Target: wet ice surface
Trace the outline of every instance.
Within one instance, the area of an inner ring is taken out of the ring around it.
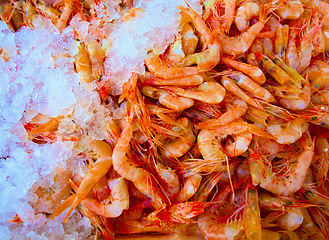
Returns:
[[[56,141],[55,143],[39,145],[28,140],[23,124],[28,122],[38,113],[53,117],[70,112],[75,109],[73,118],[91,138],[103,139],[107,136],[102,131],[102,124],[106,123],[107,117],[114,108],[101,106],[99,98],[93,85],[85,86],[79,83],[79,76],[75,73],[73,63],[76,46],[72,27],[66,28],[61,34],[46,18],[35,18],[35,30],[24,27],[15,33],[8,29],[5,23],[0,21],[0,79],[0,189],[2,196],[0,203],[0,239],[86,239],[91,233],[92,228],[87,218],[75,213],[64,228],[61,223],[65,214],[49,222],[43,213],[35,213],[29,202],[34,200],[38,197],[29,191],[35,182],[47,186],[51,185],[52,180],[45,177],[55,171],[56,167],[70,165],[65,160],[70,158],[72,154],[68,142]],[[167,1],[158,0],[148,1],[136,1],[136,6],[143,9],[142,16],[112,27],[109,37],[112,47],[106,52],[107,58],[105,63],[106,79],[112,83],[114,94],[120,94],[123,83],[128,80],[132,71],[143,73],[144,69],[144,60],[149,50],[154,49],[159,53],[163,52],[178,31],[179,21],[179,11],[177,6],[185,4],[183,0]],[[84,35],[88,29],[88,23],[76,21]],[[13,218],[17,213],[24,223],[7,223]]]

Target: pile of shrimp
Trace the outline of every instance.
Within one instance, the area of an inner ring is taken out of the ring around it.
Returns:
[[[145,61],[146,74],[132,73],[120,96],[111,96],[107,83],[102,81],[105,57],[101,34],[98,39],[87,44],[81,41],[74,64],[82,82],[97,82],[100,98],[104,107],[108,101],[115,102],[123,114],[106,128],[108,138],[100,140],[92,139],[71,121],[71,132],[59,131],[59,126],[69,122],[70,116],[59,116],[40,123],[35,119],[24,125],[32,142],[48,144],[58,139],[74,142],[73,150],[76,155],[84,159],[88,171],[82,175],[67,175],[72,194],[63,194],[66,198],[56,206],[49,219],[53,219],[66,211],[65,223],[75,208],[91,220],[96,232],[108,240],[122,234],[156,233],[186,236],[198,231],[207,239],[329,239],[329,183],[327,177],[329,169],[329,111],[329,60],[327,56],[329,49],[329,3],[322,0],[276,0],[272,1],[244,0],[202,0],[203,11],[200,16],[187,4],[179,7],[181,14],[180,31],[164,53],[160,54],[150,51]],[[40,0],[24,0],[1,6],[2,11],[1,18],[16,32],[23,24],[32,27],[30,20],[34,14],[43,14],[49,17],[59,29],[65,28],[74,14],[80,13],[89,21],[95,13],[94,8],[104,2],[66,0],[48,4]],[[134,8],[133,1],[123,1],[119,6],[126,9],[125,18],[136,17],[142,9]]]

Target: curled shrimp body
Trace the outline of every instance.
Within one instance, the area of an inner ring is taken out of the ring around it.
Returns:
[[[198,174],[198,173],[188,177],[184,180],[184,185],[181,190],[180,190],[176,199],[176,201],[181,202],[188,200],[191,197],[196,193],[200,185],[202,178],[201,174]]]
[[[278,225],[280,227],[283,229],[290,231],[293,231],[300,227],[303,221],[303,213],[301,209],[302,208],[289,208],[285,209],[285,211],[286,212],[275,221]]]
[[[159,162],[156,166],[156,170],[161,179],[165,181],[166,183],[165,189],[166,191],[165,192],[169,199],[172,201],[176,198],[179,192],[180,188],[180,184],[179,179],[177,175],[174,170],[169,167],[166,167],[164,166],[160,163]]]
[[[241,221],[232,220],[230,221],[224,222],[220,222],[215,215],[207,213],[205,213],[198,216],[198,226],[201,233],[207,240],[225,240],[234,239],[235,235],[236,237],[240,231],[243,230],[243,225]]]
[[[71,205],[70,209],[66,215],[64,222],[66,222],[71,212],[76,208],[79,203],[83,201],[86,196],[87,196],[94,186],[98,181],[100,179],[106,174],[112,165],[112,149],[110,145],[105,142],[101,141],[93,141],[87,140],[88,148],[91,149],[92,153],[95,154],[98,160],[94,163],[92,168],[86,175],[82,181],[75,195],[71,196],[67,199],[59,206],[57,208],[50,217],[50,220],[59,215],[63,212]]]
[[[206,24],[200,16],[190,7],[186,8],[179,6],[180,11],[181,10],[190,16],[197,31],[201,34],[204,39],[204,44],[206,49],[199,53],[191,54],[186,57],[183,62],[184,66],[190,66],[196,64],[200,70],[205,71],[211,70],[215,66],[217,65],[220,60],[221,49],[221,45],[218,39],[216,32],[212,33]]]
[[[145,60],[145,63],[149,71],[156,76],[165,79],[172,79],[184,77],[197,74],[201,72],[198,67],[169,67],[163,63],[162,63],[160,59],[157,55],[152,52],[150,52]]]
[[[237,26],[238,30],[242,32],[246,30],[248,28],[249,24],[249,20],[253,17],[258,16],[260,13],[260,9],[258,4],[250,1],[243,3],[237,10],[237,12],[235,18],[235,25]]]
[[[172,109],[176,111],[181,111],[194,105],[194,100],[189,98],[181,97],[179,97],[173,93],[168,92],[164,89],[160,89],[149,86],[146,86],[142,87],[141,92],[145,95],[153,98],[158,99],[161,104],[166,107]]]
[[[196,137],[193,133],[193,127],[191,121],[186,118],[179,118],[181,119],[177,119],[176,124],[181,124],[185,129],[184,133],[178,137],[172,140],[165,144],[163,153],[166,157],[170,158],[171,157],[180,157],[184,155],[193,145],[195,141]]]
[[[99,215],[103,216],[107,218],[114,218],[120,216],[123,210],[128,209],[129,205],[129,194],[127,185],[124,178],[120,177],[121,178],[113,179],[109,180],[108,184],[111,191],[110,198],[112,203],[108,204],[103,204],[99,203],[96,199],[89,198],[85,198],[82,203],[89,209],[95,213]]]
[[[276,141],[281,144],[290,144],[296,142],[303,134],[308,128],[308,121],[302,118],[296,118],[291,121],[285,124],[279,121],[274,121],[274,120],[269,122],[266,128],[267,132],[274,136]]]
[[[281,18],[286,19],[296,19],[300,17],[303,13],[304,11],[304,7],[302,3],[298,0],[288,0],[287,2],[277,9],[275,11]]]
[[[288,177],[279,176],[271,171],[264,163],[264,156],[256,153],[251,154],[250,159],[250,170],[254,186],[255,185],[260,184],[261,187],[275,194],[280,195],[288,196],[294,193],[299,190],[302,186],[306,177],[308,168],[311,164],[313,157],[314,153],[313,149],[314,149],[312,141],[308,133],[304,133],[300,141],[305,148],[303,152],[298,155],[296,159],[297,161],[295,166],[290,171]]]
[[[260,21],[250,27],[247,31],[236,37],[230,37],[223,33],[220,35],[222,46],[222,51],[227,54],[234,55],[238,55],[244,53],[249,49],[253,42],[256,37],[264,27],[264,21]]]
[[[190,98],[204,102],[211,104],[216,104],[222,102],[225,96],[226,91],[225,90],[219,83],[207,81],[202,83],[194,90],[189,90],[178,87],[167,87],[167,89],[182,97]]]

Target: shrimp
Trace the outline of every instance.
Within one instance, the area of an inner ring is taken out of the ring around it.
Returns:
[[[250,27],[247,31],[236,37],[230,37],[223,33],[220,36],[221,43],[222,45],[222,52],[230,55],[238,55],[244,53],[249,49],[256,37],[264,27],[264,21],[260,21]]]
[[[275,11],[281,18],[286,19],[296,19],[300,17],[303,14],[304,10],[303,4],[298,0],[289,0],[287,1],[276,9]]]
[[[200,215],[199,214],[198,221],[197,219],[199,229],[202,235],[208,240],[225,240],[234,239],[235,236],[237,236],[239,232],[243,230],[243,226],[242,221],[235,220],[231,220],[226,222],[220,222],[219,219],[213,214],[205,213]]]
[[[289,36],[289,25],[285,25],[281,26],[281,25],[276,27],[275,32],[274,51],[276,55],[284,61],[285,61],[286,49],[288,44]]]
[[[182,202],[186,201],[194,195],[197,191],[200,185],[202,178],[202,176],[198,173],[186,178],[184,181],[184,185],[181,190],[180,190],[176,199],[177,202]]]
[[[196,123],[196,128],[202,129],[205,128],[209,128],[214,127],[218,125],[224,125],[234,121],[243,116],[246,112],[248,108],[246,102],[239,98],[229,96],[226,100],[225,99],[227,111],[224,113],[218,118],[215,118],[208,120],[203,121],[197,124]]]
[[[216,32],[212,33],[206,24],[200,16],[190,7],[186,8],[179,6],[180,11],[181,10],[190,16],[197,31],[202,35],[205,40],[205,44],[204,48],[207,49],[199,53],[191,54],[186,57],[183,62],[183,66],[190,66],[196,64],[198,68],[202,71],[208,71],[217,65],[220,60],[221,49],[221,45],[218,39]]]
[[[250,239],[257,240],[261,240],[262,238],[261,223],[260,210],[258,200],[258,192],[256,188],[257,187],[252,186],[249,188],[247,188],[246,193],[246,204],[247,204],[243,209],[243,224],[246,236]]]
[[[265,166],[264,161],[265,157],[257,153],[253,152],[250,155],[250,169],[252,180],[254,185],[260,184],[261,187],[275,194],[279,195],[288,196],[294,193],[299,190],[302,186],[305,178],[307,174],[307,171],[311,164],[313,158],[314,152],[313,150],[314,148],[312,141],[308,133],[304,133],[301,139],[299,140],[305,148],[304,151],[299,154],[296,159],[297,161],[296,166],[290,170],[288,177],[279,176],[275,173],[271,172],[269,168]]]
[[[177,119],[176,123],[181,124],[185,129],[184,133],[176,139],[172,140],[165,144],[163,152],[164,156],[169,157],[167,158],[174,157],[180,157],[184,155],[193,145],[195,141],[196,137],[193,133],[193,127],[191,121],[186,118],[180,118],[178,119]]]
[[[224,57],[220,59],[222,60],[221,61],[238,70],[242,72],[247,75],[259,84],[263,84],[266,80],[266,78],[262,70],[259,68],[255,66],[241,62],[233,60],[233,59],[225,57]]]
[[[310,203],[318,205],[322,212],[329,216],[329,198],[326,196],[321,194],[314,189],[310,188],[312,187],[307,187],[305,184],[301,189],[300,187],[299,194],[303,195],[301,196],[310,202]]]
[[[189,98],[182,97],[178,97],[178,96],[165,90],[166,89],[160,89],[148,86],[145,86],[141,88],[141,92],[145,95],[159,100],[160,103],[168,108],[172,109],[176,111],[181,111],[194,105],[194,100]]]
[[[193,28],[189,25],[191,24],[186,23],[182,28],[181,32],[182,42],[182,48],[185,55],[189,55],[193,53],[194,53],[198,43],[198,39],[194,32]]]
[[[61,14],[59,19],[58,20],[55,25],[59,30],[63,30],[66,26],[70,16],[72,12],[73,4],[73,0],[65,0],[65,3],[64,8]]]
[[[91,150],[92,154],[96,155],[97,161],[93,165],[92,169],[88,172],[82,181],[75,195],[73,195],[68,198],[57,207],[50,217],[51,220],[58,216],[63,212],[71,205],[70,209],[66,215],[64,219],[64,223],[67,221],[70,214],[76,207],[77,205],[83,201],[98,181],[100,179],[106,174],[112,165],[112,149],[110,145],[103,141],[97,140],[92,141],[90,140],[86,140],[86,144],[87,144],[86,148]]]
[[[179,178],[178,177],[174,170],[169,167],[165,167],[160,163],[159,162],[156,166],[156,170],[161,179],[166,183],[164,187],[166,191],[165,192],[169,199],[172,201],[176,198],[179,192],[180,188]]]
[[[291,121],[286,123],[281,122],[283,121],[275,120],[269,121],[268,126],[267,124],[266,131],[269,133],[274,136],[276,141],[281,144],[290,144],[295,142],[300,138],[301,138],[304,133],[308,128],[308,121],[302,118],[296,118]]]
[[[111,190],[110,198],[112,203],[104,204],[99,203],[96,199],[89,198],[85,198],[82,202],[86,207],[95,213],[99,215],[103,216],[107,218],[115,218],[121,215],[121,214],[124,209],[128,209],[129,205],[129,193],[127,185],[124,178],[120,177],[118,178],[109,180],[108,185]]]
[[[289,35],[289,40],[286,51],[286,63],[291,67],[297,71],[299,73],[303,72],[308,66],[312,57],[313,46],[312,44],[313,36],[318,33],[318,32],[320,28],[317,24],[317,26],[315,26],[307,32],[300,42],[299,48],[298,46],[297,48],[296,39],[297,35],[297,31],[296,29],[290,30]]]
[[[23,18],[25,23],[28,27],[33,28],[33,19],[36,17],[37,13],[36,9],[31,2],[32,1],[27,0],[23,0],[21,1],[23,13]]]
[[[195,67],[169,67],[163,63],[161,61],[159,57],[152,52],[148,52],[148,56],[145,60],[145,63],[149,71],[156,76],[160,78],[167,79],[171,79],[180,78],[201,73],[202,72],[197,66]]]
[[[229,156],[237,156],[243,153],[247,150],[252,138],[251,132],[257,135],[261,135],[265,137],[269,137],[271,136],[259,128],[246,122],[236,121],[222,126],[218,126],[214,128],[208,129],[202,129],[199,134],[197,140],[200,151],[202,155],[205,159],[218,159],[219,164],[225,160],[227,161],[226,153]],[[235,135],[235,142],[230,144],[227,146],[221,147],[220,141],[225,139],[227,135]],[[226,154],[221,151],[222,148]]]
[[[142,77],[142,83],[145,85],[173,85],[188,86],[199,85],[203,82],[205,78],[205,74],[198,74],[184,77],[172,79],[163,79],[155,77],[155,76],[148,72],[146,72],[144,77]]]
[[[100,79],[103,74],[104,76],[104,67],[103,65],[105,57],[105,52],[99,42],[95,41],[90,42],[86,47],[90,57],[91,68],[95,79],[98,80]]]
[[[319,137],[316,139],[315,146],[318,153],[316,156],[319,156],[318,161],[318,170],[315,174],[317,181],[320,186],[325,183],[326,180],[328,175],[329,167],[329,151],[328,153],[329,147],[329,143],[327,139],[322,137]]]
[[[243,91],[238,86],[233,79],[228,76],[223,76],[221,80],[222,85],[224,86],[226,90],[232,93],[240,98],[245,101],[245,102],[258,109],[263,110],[263,108],[258,101],[254,99],[249,96]]]
[[[207,103],[212,104],[216,104],[220,103],[224,99],[226,91],[225,90],[219,83],[210,81],[209,81],[201,83],[195,90],[186,90],[182,88],[173,86],[171,87],[166,87],[169,91],[174,93],[182,97],[189,98],[201,101]]]
[[[90,57],[83,42],[80,42],[79,46],[78,47],[78,51],[76,55],[75,56],[75,60],[74,65],[75,63],[75,68],[80,77],[80,81],[83,82],[89,83],[93,81],[94,79]]]
[[[322,60],[317,59],[313,59],[315,60],[312,60],[310,66],[306,68],[308,75],[308,77],[310,81],[312,87],[319,89],[326,86],[328,82],[327,83],[329,76],[329,64]]]
[[[278,225],[280,227],[285,230],[292,231],[296,230],[299,226],[300,227],[303,221],[304,217],[303,218],[303,213],[301,208],[287,208],[282,216],[281,216],[275,221]]]
[[[259,15],[260,13],[260,9],[258,4],[250,1],[246,2],[244,2],[237,10],[237,12],[235,18],[235,25],[237,26],[238,30],[242,32],[246,30],[248,28],[249,24],[249,22],[248,22],[251,18]]]
[[[55,9],[51,6],[45,3],[44,1],[40,0],[32,0],[35,4],[37,11],[39,12],[46,17],[51,19],[51,22],[55,25],[59,21],[61,14],[60,12]]]
[[[266,89],[262,87],[252,80],[252,79],[245,75],[240,72],[238,72],[224,71],[222,74],[229,76],[238,86],[245,90],[249,92],[256,97],[263,100],[267,102],[274,102],[275,100],[274,96]]]

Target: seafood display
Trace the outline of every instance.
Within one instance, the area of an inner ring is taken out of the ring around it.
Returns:
[[[48,146],[60,142],[67,144],[76,164],[74,167],[58,167],[53,175],[51,188],[39,187],[37,182],[30,191],[39,196],[29,202],[35,212],[42,213],[49,222],[62,216],[64,226],[76,211],[88,219],[94,228],[92,234],[95,239],[110,239],[137,234],[157,234],[184,237],[200,234],[207,240],[260,239],[329,239],[329,154],[329,66],[329,2],[324,0],[202,0],[191,3],[187,0],[176,8],[178,19],[174,39],[163,49],[147,45],[141,68],[130,66],[136,70],[114,70],[111,58],[116,42],[108,36],[115,33],[115,27],[125,25],[139,27],[135,22],[147,14],[144,6],[153,1],[59,0],[54,1],[34,0],[6,0],[0,2],[0,17],[10,31],[18,33],[24,28],[34,29],[41,17],[59,33],[72,30],[74,51],[54,54],[52,58],[60,65],[63,58],[72,59],[70,67],[78,75],[79,87],[91,90],[97,99],[87,106],[71,107],[55,116],[34,112],[32,117],[21,118],[28,141],[34,144]],[[8,62],[13,53],[5,48],[0,48],[1,62]],[[17,213],[14,218],[7,220],[13,225],[23,223]],[[84,112],[90,112],[94,119],[80,119]],[[96,127],[99,134],[93,134]]]

